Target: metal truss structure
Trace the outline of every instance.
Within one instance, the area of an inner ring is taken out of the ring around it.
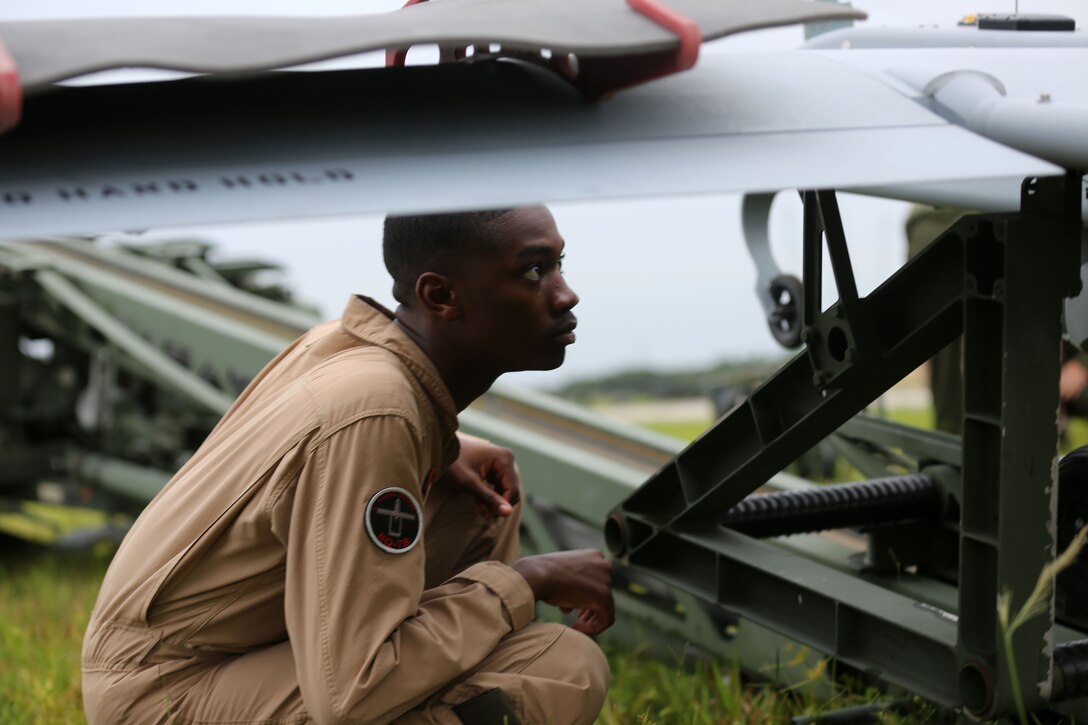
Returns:
[[[858,295],[833,192],[804,192],[803,351],[612,511],[604,532],[609,548],[623,563],[942,704],[984,719],[1012,712],[1016,687],[1030,710],[1086,693],[1080,672],[1088,646],[1081,631],[1055,625],[1055,604],[1016,632],[1007,659],[997,609],[998,595],[1009,593],[1013,612],[1023,605],[1055,551],[1058,378],[1063,300],[1079,291],[1080,240],[1079,176],[1025,180],[1020,213],[965,217],[868,296]],[[960,463],[936,462],[909,479],[832,487],[792,498],[749,499],[743,508],[733,508],[783,466],[828,436],[962,332],[964,337],[965,423]],[[778,535],[847,526],[872,529],[861,571],[845,571],[791,554],[741,531],[761,532],[752,519],[764,520],[763,534]],[[906,580],[944,579],[959,591],[951,606],[924,599]],[[821,313],[823,237],[827,244],[839,300]]]

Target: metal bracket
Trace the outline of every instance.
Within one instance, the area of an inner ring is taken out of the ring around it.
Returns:
[[[874,335],[875,319],[865,311],[865,304],[859,298],[836,198],[833,191],[806,191],[801,194],[805,204],[803,240],[804,249],[803,270],[802,335],[813,367],[815,384],[822,388],[847,365],[860,359],[878,356]],[[822,278],[823,242],[825,238],[839,299],[832,308],[830,317],[822,315]]]
[[[750,255],[756,268],[757,276],[755,288],[757,297],[764,311],[771,334],[779,344],[788,349],[795,349],[801,345],[801,310],[802,282],[796,276],[782,273],[773,255],[769,235],[769,220],[771,208],[775,194],[753,194],[743,196],[741,211],[743,234]]]

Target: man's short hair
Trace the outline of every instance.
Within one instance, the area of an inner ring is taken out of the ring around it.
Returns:
[[[486,247],[495,241],[493,223],[512,210],[508,208],[452,213],[408,215],[387,215],[384,222],[383,235],[383,256],[386,267],[394,281],[393,295],[400,304],[411,307],[414,302],[416,282],[420,275],[428,271],[446,273],[450,264]]]

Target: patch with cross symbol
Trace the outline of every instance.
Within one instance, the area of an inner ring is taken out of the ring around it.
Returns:
[[[365,509],[364,518],[365,527],[369,537],[381,550],[395,554],[403,554],[409,551],[418,543],[422,529],[422,519],[421,508],[416,499],[407,490],[397,487],[389,487],[379,491],[371,497]]]

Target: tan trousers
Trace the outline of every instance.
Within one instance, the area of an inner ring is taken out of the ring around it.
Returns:
[[[84,687],[111,694],[96,700],[126,703],[121,709],[87,713],[91,722],[250,723],[310,723],[298,686],[290,644],[286,642],[240,656],[208,658],[206,665],[194,664],[192,656],[155,663],[128,672],[85,672]],[[533,624],[504,638],[483,662],[394,721],[399,725],[461,725],[451,707],[493,688],[501,688],[524,725],[579,725],[592,723],[601,708],[609,682],[609,667],[598,646],[584,635],[558,624]],[[490,522],[476,515],[467,496],[447,495],[440,489],[431,493],[425,503],[426,587],[435,587],[471,564],[484,560],[512,561],[517,557],[520,505],[511,517]],[[139,651],[138,633],[116,632],[118,646]]]

